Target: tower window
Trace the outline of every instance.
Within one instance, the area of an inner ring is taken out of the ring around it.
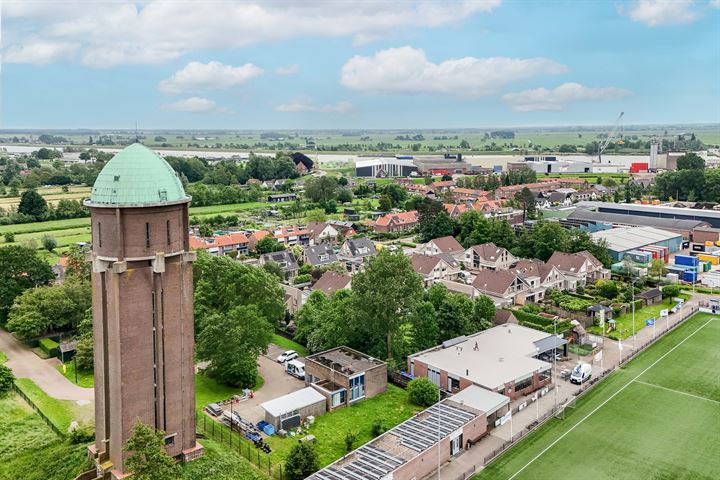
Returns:
[[[150,224],[148,223],[146,223],[146,248],[149,248],[150,246]]]
[[[102,247],[102,237],[101,222],[98,222],[97,226],[98,234],[98,246],[101,247]]]
[[[171,243],[171,237],[170,220],[167,220],[166,223],[166,235],[167,245],[169,246]]]

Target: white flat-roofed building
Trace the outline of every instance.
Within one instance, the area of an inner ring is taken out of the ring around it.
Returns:
[[[410,373],[415,376],[428,378],[441,388],[451,393],[457,393],[472,385],[505,395],[513,399],[530,393],[552,382],[551,373],[552,364],[538,359],[538,355],[557,349],[564,349],[567,342],[562,338],[537,330],[515,324],[504,324],[472,335],[447,341],[437,347],[411,355],[408,359]]]

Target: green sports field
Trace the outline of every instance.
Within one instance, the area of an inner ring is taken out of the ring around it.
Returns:
[[[720,317],[699,313],[652,346],[625,367],[613,374],[566,411],[564,420],[553,419],[489,465],[473,479],[481,480],[610,479],[714,480],[720,477]]]

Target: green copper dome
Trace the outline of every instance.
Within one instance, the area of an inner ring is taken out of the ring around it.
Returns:
[[[174,170],[161,156],[139,143],[134,143],[116,154],[104,167],[98,176],[93,186],[90,199],[87,204],[91,206],[145,206],[178,203],[189,201],[190,197],[186,195],[181,182]]]

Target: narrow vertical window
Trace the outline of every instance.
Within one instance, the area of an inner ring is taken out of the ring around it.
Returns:
[[[102,235],[101,222],[98,222],[97,226],[98,234],[98,246],[101,247],[102,247]]]
[[[169,246],[171,243],[170,223],[170,220],[167,220],[166,223],[166,229],[167,245]]]
[[[149,248],[150,246],[150,224],[148,223],[146,223],[146,247]]]

